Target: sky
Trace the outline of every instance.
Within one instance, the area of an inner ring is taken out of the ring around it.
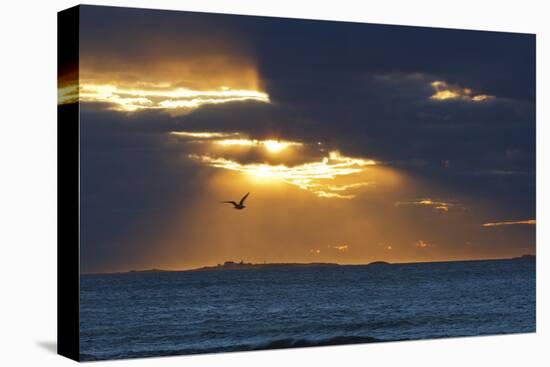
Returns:
[[[535,183],[535,35],[305,20],[81,6],[79,86],[60,83],[59,105],[80,102],[81,154],[81,272],[86,273],[152,269],[187,269],[231,261],[260,262],[332,262],[357,265],[374,261],[405,262],[503,258],[535,253],[536,210]],[[238,200],[249,191],[244,210],[236,210],[220,201]]]

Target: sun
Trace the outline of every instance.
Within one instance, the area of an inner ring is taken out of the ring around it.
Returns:
[[[215,143],[222,146],[231,147],[235,146],[246,147],[261,147],[265,149],[268,153],[275,154],[279,153],[286,149],[290,147],[298,147],[304,144],[300,142],[290,141],[284,141],[271,139],[265,140],[250,139],[244,138],[240,138],[238,139],[224,139],[216,140]]]
[[[290,146],[292,145],[296,145],[296,143],[273,140],[265,140],[263,143],[267,151],[271,153],[278,153]]]
[[[267,151],[271,153],[277,153],[286,148],[287,145],[284,143],[278,141],[272,140],[266,140],[264,143],[264,145]]]

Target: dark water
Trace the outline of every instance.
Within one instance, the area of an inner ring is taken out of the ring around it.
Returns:
[[[535,332],[535,260],[500,260],[494,261],[414,264],[383,266],[352,266],[156,273],[136,273],[112,275],[86,275],[81,277],[81,359],[86,360],[123,358],[322,345],[530,332]]]

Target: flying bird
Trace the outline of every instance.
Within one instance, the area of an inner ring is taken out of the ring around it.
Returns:
[[[247,194],[243,196],[239,203],[238,203],[234,201],[224,201],[221,203],[225,203],[232,204],[234,207],[234,209],[242,210],[247,206],[244,206],[244,202],[249,195],[250,193],[248,192]]]

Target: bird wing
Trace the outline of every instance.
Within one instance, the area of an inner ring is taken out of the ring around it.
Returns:
[[[234,205],[235,206],[239,205],[234,201],[224,201],[221,203],[229,203]]]
[[[240,200],[239,205],[243,205],[244,202],[249,195],[250,194],[249,192]]]

